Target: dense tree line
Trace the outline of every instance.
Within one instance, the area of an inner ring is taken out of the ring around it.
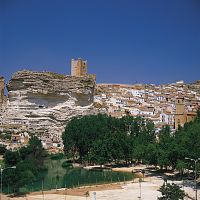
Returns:
[[[5,186],[9,186],[13,191],[11,192],[18,192],[20,187],[22,187],[25,185],[37,180],[39,178],[39,173],[43,168],[43,163],[45,156],[46,153],[42,147],[42,144],[40,140],[35,136],[29,140],[29,144],[25,147],[23,147],[15,151],[7,150],[4,155],[5,168],[9,167],[16,166],[16,169],[6,169],[3,173],[3,185]]]
[[[156,143],[156,137],[154,125],[153,123],[147,120],[140,118],[125,117],[121,118],[116,118],[109,116],[100,114],[98,115],[94,115],[86,116],[79,118],[75,118],[70,121],[67,126],[62,136],[66,154],[71,157],[75,158],[79,157],[80,161],[90,163],[103,164],[111,162],[117,163],[123,161],[127,163],[133,161],[133,159],[137,159],[138,161],[145,157],[146,153],[147,147],[150,149],[152,145]]]
[[[191,122],[185,124],[184,127],[179,127],[177,131],[174,133],[172,133],[169,128],[170,127],[166,127],[161,130],[159,134],[159,141],[157,144],[157,149],[158,155],[154,155],[157,156],[158,165],[165,168],[170,167],[174,169],[178,169],[181,173],[183,173],[183,169],[188,168],[195,165],[194,164],[184,158],[188,157],[190,158],[197,159],[200,155],[200,112],[198,111],[195,121]]]
[[[195,122],[186,123],[184,127],[181,127],[173,134],[169,126],[164,126],[157,134],[154,125],[151,121],[138,117],[135,118],[128,116],[120,118],[121,119],[101,114],[97,115],[84,116],[79,118],[74,118],[68,123],[62,136],[66,154],[74,159],[79,159],[82,163],[97,164],[115,163],[124,162],[128,163],[133,162],[141,162],[154,165],[163,168],[179,169],[182,173],[184,168],[192,166],[194,164],[185,160],[185,157],[197,158],[200,157],[200,115],[199,111]]]

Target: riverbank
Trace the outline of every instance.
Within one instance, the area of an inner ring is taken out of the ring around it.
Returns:
[[[115,183],[111,184],[104,184],[100,185],[86,186],[74,188],[67,189],[63,188],[55,190],[44,191],[43,193],[46,194],[53,194],[62,195],[79,196],[86,196],[87,191],[88,192],[95,191],[109,190],[122,189],[122,188],[120,183]],[[42,194],[41,190],[40,192],[32,192],[29,194],[30,196],[35,195],[40,195]]]
[[[142,200],[155,200],[161,195],[158,190],[163,183],[163,179],[158,177],[153,176],[153,177],[144,178],[144,182],[139,183],[137,178],[134,182],[130,182],[113,184],[107,184],[99,186],[92,186],[81,188],[76,188],[65,191],[65,189],[59,190],[52,190],[41,192],[43,191],[30,193],[23,197],[16,197],[12,198],[3,196],[2,200],[56,200],[86,200],[86,197],[85,193],[88,191],[89,193],[87,200],[92,200],[95,192],[96,196],[96,199],[101,200],[120,200],[124,199],[129,200],[138,200],[141,194]],[[190,187],[183,186],[185,191],[190,197],[194,197],[194,190]],[[183,181],[173,181],[175,183],[181,186]],[[172,181],[167,182],[172,183]],[[197,196],[200,197],[200,195]]]
[[[44,191],[44,193],[40,192],[34,192],[29,194],[25,197],[12,198],[12,200],[56,200],[86,200],[86,191],[90,194],[88,195],[87,200],[92,200],[94,196],[94,192],[96,195],[96,199],[103,200],[120,200],[124,199],[129,200],[138,200],[138,198],[140,194],[140,186],[138,182],[128,182],[126,183],[118,183],[93,186],[81,188],[77,188],[66,190],[58,190]],[[158,191],[159,186],[152,182],[142,182],[142,187],[143,191],[141,195],[142,195],[143,199],[150,200],[155,200],[160,193]]]

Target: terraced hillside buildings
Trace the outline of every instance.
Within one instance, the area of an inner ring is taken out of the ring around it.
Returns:
[[[113,116],[120,117],[128,114],[132,116],[140,116],[152,120],[157,128],[160,129],[164,125],[170,125],[171,129],[176,129],[179,125],[183,126],[185,122],[189,122],[195,118],[197,110],[200,105],[200,95],[199,91],[200,85],[197,81],[191,88],[191,85],[184,84],[182,80],[179,82],[170,84],[162,85],[148,85],[138,84],[134,85],[112,84],[98,84],[96,87],[96,92],[94,102],[100,107],[106,108],[108,114]]]

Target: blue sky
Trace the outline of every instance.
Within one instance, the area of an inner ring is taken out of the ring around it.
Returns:
[[[182,79],[187,82],[191,82],[200,79],[200,0],[0,0],[0,75],[2,75],[8,80],[13,72],[22,69],[43,70],[66,74],[70,73],[70,59],[80,57],[88,60],[89,72],[97,74],[97,83],[126,83],[131,84],[136,83],[154,83],[156,84],[173,82]]]

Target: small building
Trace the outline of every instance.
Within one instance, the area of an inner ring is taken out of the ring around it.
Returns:
[[[14,143],[20,143],[21,138],[20,134],[12,134],[11,137],[11,142]]]
[[[15,133],[11,135],[11,143],[19,144],[26,145],[28,144],[29,140],[29,136],[27,132],[25,132],[23,133],[17,134]]]

